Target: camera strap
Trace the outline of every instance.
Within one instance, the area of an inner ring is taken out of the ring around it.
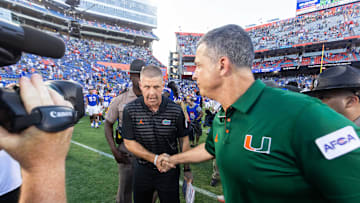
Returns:
[[[29,126],[29,124],[34,125],[39,129],[48,132],[58,132],[66,129],[74,125],[76,120],[76,111],[73,110],[73,108],[65,106],[57,106],[53,105],[55,106],[45,106],[37,107],[32,110],[30,115],[20,118],[18,118],[17,122],[26,122]]]

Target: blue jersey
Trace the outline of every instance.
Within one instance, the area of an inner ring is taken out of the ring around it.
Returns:
[[[105,95],[104,98],[104,107],[108,107],[112,100],[112,97],[108,95]]]
[[[189,106],[187,106],[187,110],[189,117],[191,121],[197,120],[200,115],[201,111],[201,107],[197,104],[195,104],[192,108]]]
[[[169,93],[169,97],[167,97],[173,101],[176,101],[178,98],[175,97],[174,94],[173,90],[170,88],[165,87],[163,91],[164,92],[168,92]]]
[[[201,96],[197,96],[196,99],[195,103],[199,105],[201,104],[202,97]]]
[[[174,92],[171,90],[169,98],[173,101],[177,101],[178,99],[179,98],[175,97]]]
[[[96,94],[90,94],[86,95],[86,96],[88,103],[89,106],[96,106],[98,104],[99,100],[99,96]]]

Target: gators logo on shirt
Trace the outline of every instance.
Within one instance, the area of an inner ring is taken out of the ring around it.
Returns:
[[[171,124],[171,120],[164,119],[162,122],[162,125],[170,125]]]

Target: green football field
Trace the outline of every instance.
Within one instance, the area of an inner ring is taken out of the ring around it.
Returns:
[[[90,122],[88,117],[84,117],[75,127],[72,139],[74,141],[71,145],[69,153],[67,157],[66,166],[66,184],[68,203],[92,203],[115,202],[115,198],[118,184],[118,167],[114,159],[108,156],[111,152],[105,139],[103,125],[101,125],[99,129],[90,128]],[[207,194],[202,194],[199,190],[195,194],[195,202],[200,202],[213,203],[217,202],[212,195],[222,195],[222,188],[220,183],[215,187],[210,186],[212,170],[212,160],[198,164],[192,164],[191,166],[194,178],[193,186],[201,189]],[[206,133],[204,131],[200,142],[204,142],[206,138]],[[185,202],[181,191],[180,190],[181,202]]]

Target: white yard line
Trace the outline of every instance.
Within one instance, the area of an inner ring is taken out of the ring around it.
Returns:
[[[72,143],[87,149],[91,151],[95,152],[101,155],[109,158],[114,159],[113,155],[103,152],[88,146],[75,141],[71,140]],[[210,197],[214,199],[217,199],[217,195],[211,192],[204,189],[193,186],[196,192],[198,192],[202,194]],[[181,185],[182,187],[183,181],[180,180],[179,182]]]

